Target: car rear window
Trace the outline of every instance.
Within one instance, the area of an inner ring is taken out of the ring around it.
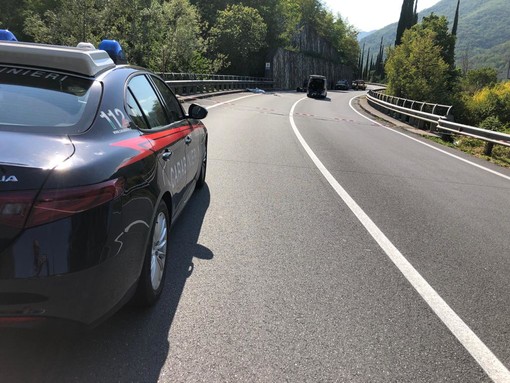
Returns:
[[[320,90],[324,88],[324,83],[326,82],[322,79],[311,79],[309,84],[309,88],[313,90]]]
[[[97,111],[101,94],[101,85],[97,82],[90,79],[43,70],[4,66],[0,66],[0,130],[24,130],[61,133],[79,133],[89,128]]]

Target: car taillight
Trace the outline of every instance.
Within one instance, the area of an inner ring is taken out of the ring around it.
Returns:
[[[35,192],[29,192],[11,193],[2,196],[0,200],[0,224],[18,228],[35,226],[50,222],[92,209],[93,208],[115,199],[123,193],[125,184],[123,179],[114,179],[102,183],[67,189],[57,189],[43,190],[34,200]]]
[[[31,227],[54,221],[63,218],[86,211],[110,201],[116,198],[122,194],[124,190],[124,179],[114,179],[98,184],[68,189],[43,190],[39,195],[35,201],[29,217],[26,223],[25,227]]]

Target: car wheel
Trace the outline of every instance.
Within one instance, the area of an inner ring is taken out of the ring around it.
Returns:
[[[167,261],[168,249],[169,231],[170,223],[168,210],[165,203],[162,200],[159,204],[152,227],[142,270],[135,297],[135,303],[144,306],[150,306],[154,304],[161,294],[163,288]]]
[[[199,176],[197,180],[196,186],[198,189],[202,188],[205,184],[206,173],[207,167],[207,142],[204,149],[204,158],[203,158],[200,170]]]

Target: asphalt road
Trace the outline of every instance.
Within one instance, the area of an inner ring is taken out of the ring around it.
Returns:
[[[473,382],[508,381],[504,366],[510,366],[510,285],[510,235],[510,172],[400,130],[387,129],[356,114],[357,101],[351,99],[362,92],[330,92],[326,101],[303,98],[303,93],[237,94],[198,101],[211,109],[205,122],[209,131],[207,187],[197,192],[172,230],[171,256],[164,294],[156,307],[145,312],[128,306],[97,328],[73,338],[21,333],[0,333],[0,382],[401,382]],[[322,172],[310,156],[312,151],[323,166]]]

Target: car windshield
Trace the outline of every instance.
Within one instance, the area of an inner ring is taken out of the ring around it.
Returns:
[[[0,129],[42,131],[60,133],[65,133],[79,132],[85,130],[89,127],[99,103],[100,95],[100,86],[94,86],[94,81],[71,75],[36,69],[0,66]]]

